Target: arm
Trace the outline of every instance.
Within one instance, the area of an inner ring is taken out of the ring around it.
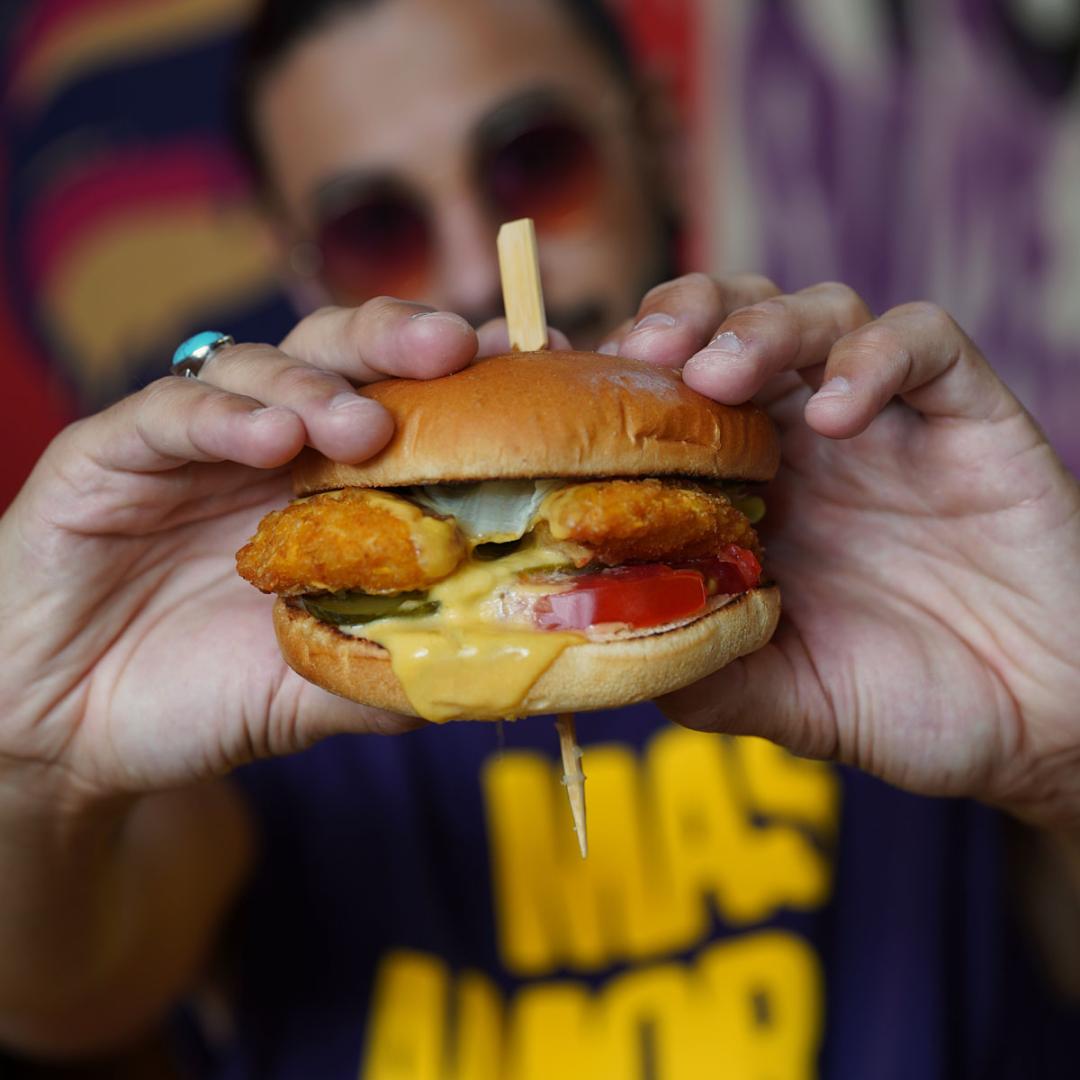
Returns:
[[[352,384],[394,375],[433,377],[462,367],[476,355],[477,337],[464,321],[447,313],[416,320],[426,309],[381,298],[353,311],[326,308],[303,321],[279,347],[241,345],[214,356],[195,380],[166,377],[103,413],[79,422],[56,438],[0,524],[0,834],[0,1042],[37,1057],[67,1057],[114,1048],[138,1035],[189,986],[250,866],[254,837],[238,795],[219,779],[252,757],[292,753],[332,733],[406,730],[407,722],[333,697],[299,678],[284,665],[273,637],[269,604],[236,576],[233,556],[263,513],[289,499],[288,463],[306,443],[341,461],[361,461],[387,442],[393,423],[382,407],[356,394]]]
[[[253,851],[252,827],[237,794],[223,781],[172,793],[145,796],[128,805],[57,809],[36,797],[30,806],[17,792],[30,784],[12,773],[4,783],[9,795],[0,814],[0,930],[0,1042],[28,1055],[48,1058],[90,1054],[128,1042],[152,1024],[197,974],[219,921],[248,873]]]

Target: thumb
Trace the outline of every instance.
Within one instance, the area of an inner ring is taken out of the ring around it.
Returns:
[[[290,670],[284,678],[272,704],[268,718],[269,731],[266,750],[273,754],[290,754],[306,748],[323,739],[340,734],[366,734],[395,735],[425,727],[428,723],[421,719],[359,704],[330,693]]]
[[[829,759],[835,755],[837,740],[829,698],[797,633],[783,622],[769,644],[698,682],[657,700],[658,705],[667,717],[678,724],[699,731],[764,737],[801,756]]]

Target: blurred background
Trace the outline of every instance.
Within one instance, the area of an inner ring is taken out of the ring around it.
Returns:
[[[678,269],[761,269],[788,290],[836,277],[859,289],[877,311],[911,298],[933,298],[949,308],[989,354],[1075,468],[1080,462],[1080,77],[1080,2],[1058,0],[613,0],[662,120],[664,167],[679,215]],[[275,340],[295,321],[245,173],[231,145],[226,104],[239,33],[251,15],[252,0],[41,0],[2,6],[4,82],[0,176],[3,246],[0,256],[0,435],[3,466],[0,497],[8,499],[51,434],[66,421],[158,376],[179,339],[209,325],[248,339]]]

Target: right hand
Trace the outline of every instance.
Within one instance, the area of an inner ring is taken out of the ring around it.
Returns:
[[[236,575],[233,556],[264,514],[291,496],[287,465],[306,443],[340,462],[358,462],[377,452],[392,435],[392,420],[381,406],[356,394],[352,385],[392,376],[431,378],[465,367],[478,353],[478,337],[461,317],[444,313],[413,319],[428,308],[382,298],[354,310],[324,309],[303,320],[279,346],[235,345],[209,360],[197,380],[166,376],[113,407],[71,426],[57,437],[0,523],[0,655],[5,659],[0,698],[0,793],[29,793],[43,805],[76,805],[182,785],[217,776],[255,757],[293,752],[332,732],[396,732],[416,723],[337,698],[295,676],[280,657],[270,619],[271,598],[258,593]]]

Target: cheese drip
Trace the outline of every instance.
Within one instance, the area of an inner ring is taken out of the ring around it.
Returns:
[[[490,562],[468,561],[455,573],[430,589],[428,596],[441,604],[438,613],[424,618],[390,618],[354,628],[340,627],[344,632],[376,642],[389,651],[393,670],[418,715],[438,723],[458,719],[513,719],[532,686],[568,646],[587,640],[580,633],[561,631],[541,631],[499,622],[497,595],[523,572],[565,564],[563,553],[535,546]]]

